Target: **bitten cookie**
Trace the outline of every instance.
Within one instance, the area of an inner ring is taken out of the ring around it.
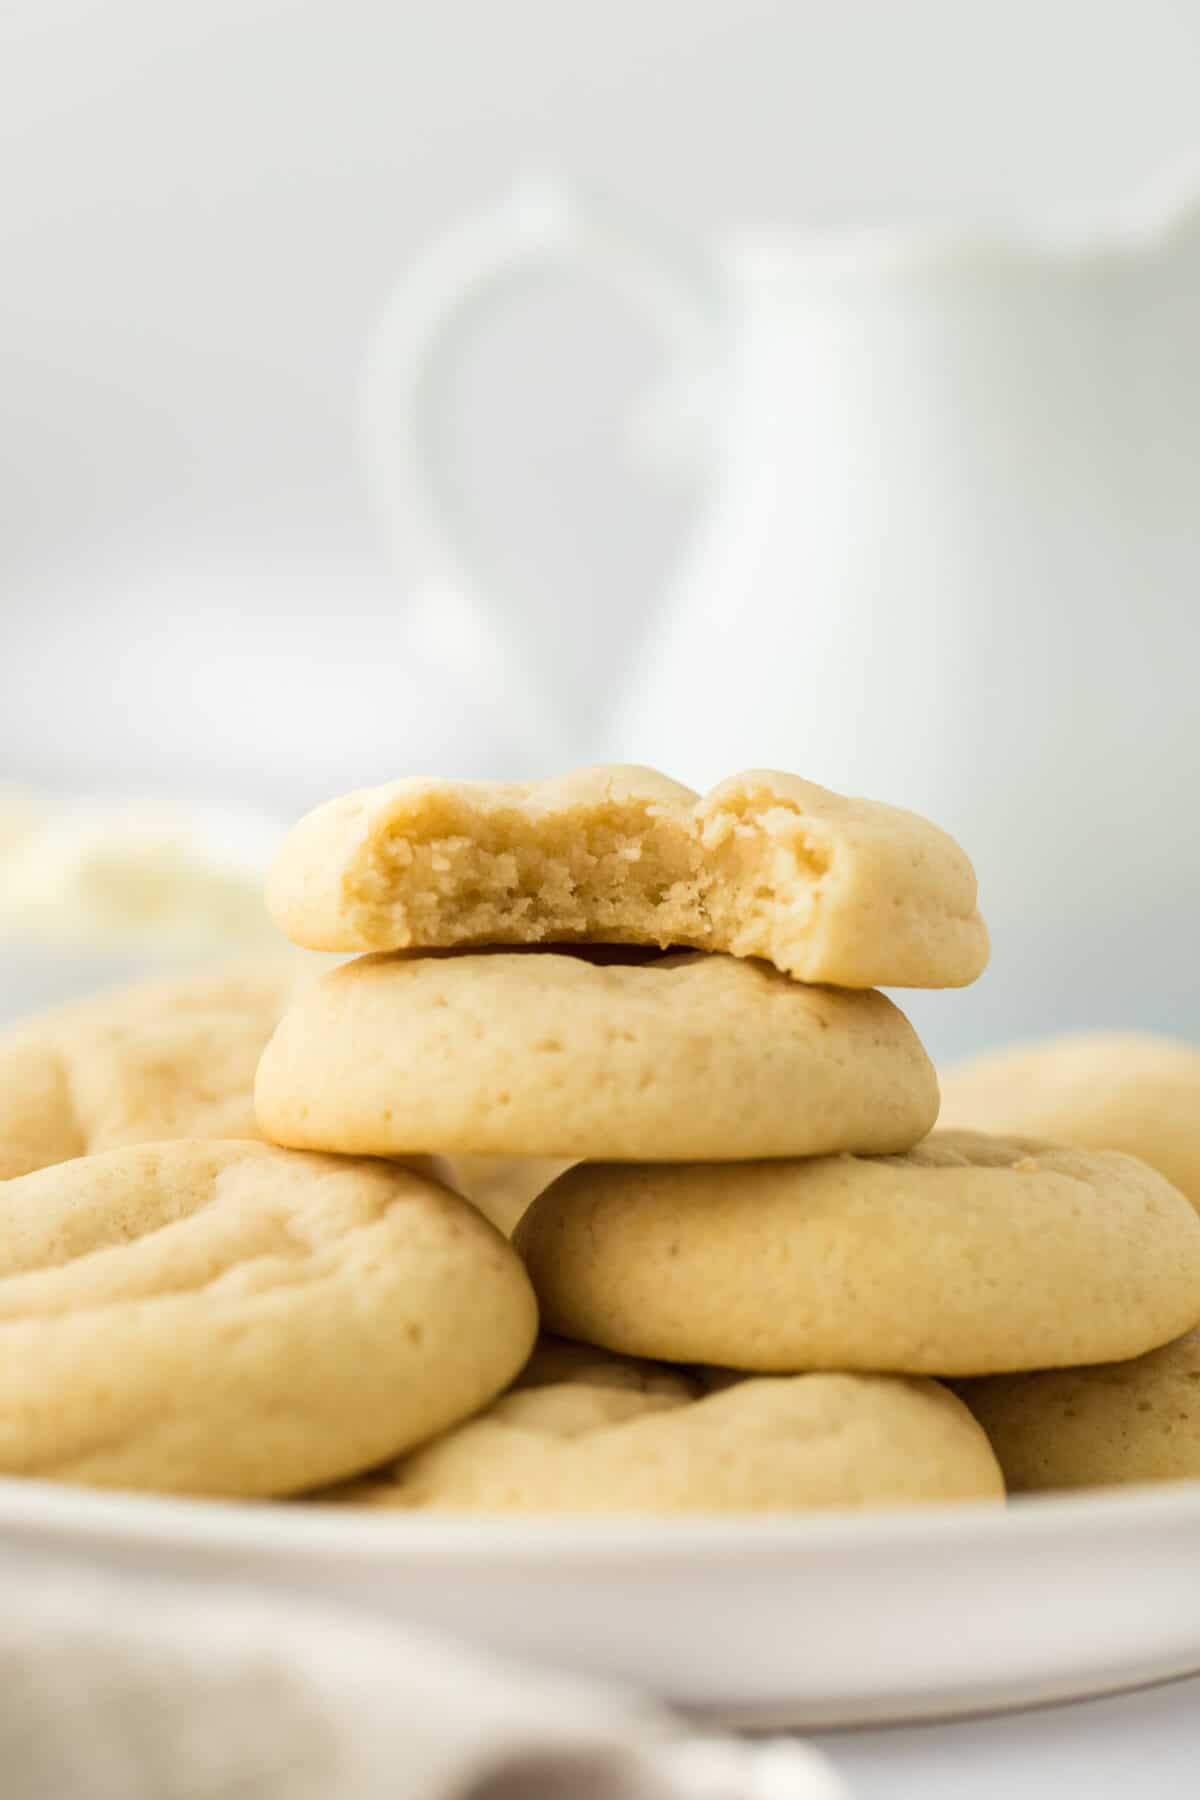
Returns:
[[[1052,1039],[979,1058],[947,1073],[943,1083],[942,1124],[968,1128],[1035,1135],[1077,1147],[1112,1149],[1136,1156],[1156,1168],[1200,1208],[1200,1048],[1169,1038],[1129,1033],[1091,1033]]]
[[[832,1374],[741,1381],[708,1394],[698,1380],[656,1365],[554,1348],[536,1354],[527,1377],[482,1415],[365,1479],[325,1497],[363,1506],[500,1513],[737,1513],[899,1505],[938,1501],[1000,1499],[1004,1487],[994,1455],[967,1410],[949,1391],[925,1380]]]
[[[548,1330],[623,1353],[768,1372],[827,1369],[970,1375],[1134,1357],[1192,1328],[1200,1315],[1200,1221],[1187,1201],[1158,1174],[1130,1158],[963,1133],[937,1133],[904,1156],[873,1158],[849,1156],[735,1165],[581,1165],[567,1172],[533,1203],[513,1239],[526,1258]]]
[[[798,984],[765,963],[688,952],[626,963],[545,951],[360,958],[306,988],[286,1015],[263,1057],[257,1084],[258,1119],[267,1137],[294,1147],[384,1155],[433,1152],[569,1159],[732,1159],[810,1155],[833,1149],[900,1150],[916,1142],[933,1125],[938,1106],[936,1075],[905,1017],[880,993],[826,990]]]
[[[489,1402],[519,1371],[536,1337],[536,1307],[525,1272],[508,1245],[466,1202],[411,1172],[381,1164],[296,1155],[252,1142],[185,1141],[108,1151],[13,1180],[3,1189],[4,1231],[0,1239],[0,1472],[120,1488],[225,1496],[283,1495],[355,1473],[449,1428]]]
[[[312,949],[359,951],[583,940],[697,948],[765,959],[795,978],[847,987],[965,985],[980,975],[989,955],[972,866],[953,839],[917,815],[870,801],[844,798],[787,773],[754,770],[727,780],[703,797],[648,768],[613,766],[580,770],[554,780],[520,784],[404,780],[335,800],[306,817],[287,838],[268,880],[268,907],[287,936]]]
[[[1172,1344],[1131,1361],[965,1383],[962,1395],[988,1435],[1013,1490],[1022,1491],[1200,1479],[1200,1333],[1192,1332]]]
[[[265,965],[239,964],[175,979],[141,983],[30,1019],[0,1039],[0,1179],[12,1178],[92,1152],[133,1143],[187,1136],[256,1137],[253,1103],[254,1075],[262,1052],[295,989],[312,971],[298,956],[266,959]]]

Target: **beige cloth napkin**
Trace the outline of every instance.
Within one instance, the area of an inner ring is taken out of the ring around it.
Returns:
[[[820,1754],[792,1741],[749,1742],[693,1735],[678,1720],[636,1695],[523,1667],[350,1612],[254,1590],[125,1574],[0,1550],[0,1792],[5,1800],[847,1800],[840,1780]]]

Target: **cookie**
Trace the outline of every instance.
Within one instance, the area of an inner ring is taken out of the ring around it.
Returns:
[[[983,1057],[948,1072],[943,1083],[942,1122],[949,1125],[1038,1136],[1079,1147],[1119,1150],[1154,1166],[1200,1209],[1200,1049],[1183,1042],[1155,1035],[1112,1032],[1060,1037]]]
[[[413,957],[375,956],[343,965],[303,990],[264,1053],[257,1084],[258,1119],[265,1136],[292,1147],[365,1154],[460,1153],[551,1159],[675,1160],[797,1156],[844,1148],[881,1151],[907,1148],[930,1130],[938,1110],[936,1075],[906,1018],[879,993],[826,990],[793,982],[766,963],[689,952],[616,963],[547,950]]]
[[[1200,1332],[1193,1332],[1167,1346],[1129,1361],[1043,1373],[1004,1377],[963,1385],[963,1397],[988,1435],[1014,1492],[1200,1479]]]
[[[287,936],[312,949],[361,951],[583,940],[697,948],[765,959],[796,979],[850,987],[966,985],[984,969],[989,949],[970,862],[952,838],[914,814],[869,801],[844,798],[789,774],[756,770],[727,780],[703,797],[648,768],[613,766],[580,770],[554,780],[517,784],[408,779],[338,799],[310,814],[289,835],[268,877],[267,906]]]
[[[1004,1484],[986,1438],[954,1395],[930,1381],[834,1374],[746,1380],[707,1394],[699,1383],[646,1363],[564,1358],[552,1359],[482,1415],[331,1498],[365,1506],[494,1513],[739,1513],[878,1506],[1002,1497]]]
[[[17,1177],[88,1153],[127,1144],[189,1136],[239,1138],[258,1136],[253,1107],[254,1075],[263,1050],[295,989],[312,973],[303,958],[282,956],[167,980],[145,982],[41,1015],[0,1038],[0,1180]]]
[[[567,1172],[533,1203],[513,1237],[528,1264],[547,1330],[618,1352],[773,1373],[825,1369],[971,1375],[1134,1357],[1177,1336],[1200,1320],[1200,1221],[1187,1201],[1157,1173],[1127,1157],[961,1133],[938,1133],[904,1155],[722,1165],[582,1165]]]
[[[466,1202],[411,1172],[381,1164],[296,1155],[253,1142],[182,1141],[126,1148],[48,1168],[6,1184],[0,1255],[0,1474],[62,1479],[103,1487],[245,1497],[283,1495],[353,1474],[444,1431],[489,1402],[519,1372],[536,1336],[536,1308],[525,1273],[507,1243]]]

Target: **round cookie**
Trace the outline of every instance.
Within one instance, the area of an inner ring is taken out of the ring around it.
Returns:
[[[330,1498],[365,1506],[500,1513],[740,1513],[876,1506],[1002,1498],[1003,1484],[994,1455],[965,1407],[947,1390],[925,1380],[832,1374],[745,1380],[711,1393],[681,1373],[586,1353],[575,1361],[553,1351],[541,1367],[477,1418]]]
[[[935,1073],[909,1023],[887,998],[870,991],[853,993],[803,986],[764,963],[690,952],[624,962],[546,951],[369,957],[339,967],[296,998],[263,1056],[257,1080],[258,1119],[265,1136],[285,1145],[357,1154],[463,1153],[548,1159],[733,1159],[810,1155],[836,1148],[880,1151],[905,1149],[929,1131],[939,1106]]]
[[[977,909],[975,872],[957,842],[922,817],[893,807],[841,796],[785,772],[756,770],[727,779],[703,797],[652,769],[603,765],[528,784],[405,779],[328,802],[300,822],[285,842],[267,881],[267,906],[285,934],[310,949],[359,951],[576,941],[685,946],[765,959],[797,979],[854,988],[959,986],[974,981],[988,962],[988,934]]]
[[[3,1191],[4,1231],[0,1239],[0,1473],[193,1495],[280,1496],[350,1475],[443,1431],[489,1402],[520,1370],[536,1335],[536,1307],[525,1273],[507,1243],[466,1202],[409,1171],[385,1165],[294,1154],[254,1143],[182,1140],[82,1158],[11,1181]]]
[[[1155,1167],[1200,1209],[1200,1049],[1180,1041],[1154,1035],[1111,1032],[1060,1037],[985,1056],[950,1071],[944,1078],[941,1122],[950,1126],[1034,1135],[1078,1147],[1120,1150]]]
[[[1188,1202],[1156,1173],[1130,1158],[969,1134],[938,1133],[904,1155],[868,1159],[847,1155],[781,1163],[669,1166],[579,1165],[534,1201],[513,1238],[527,1261],[548,1330],[624,1353],[767,1372],[831,1369],[950,1375],[986,1374],[1137,1356],[1193,1327],[1200,1316],[1200,1222]]]
[[[988,1435],[1014,1492],[1200,1479],[1200,1332],[1193,1331],[1176,1342],[1130,1361],[965,1383],[961,1394]]]
[[[298,984],[311,976],[311,965],[294,953],[121,988],[31,1019],[0,1039],[0,1181],[93,1152],[133,1143],[189,1136],[238,1138],[258,1136],[253,1107],[254,1076],[260,1056]]]

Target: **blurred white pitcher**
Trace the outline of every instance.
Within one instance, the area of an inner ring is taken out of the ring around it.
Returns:
[[[975,857],[999,950],[986,992],[990,1018],[963,1039],[1116,1018],[1200,1032],[1200,964],[1193,933],[1200,902],[1200,711],[1200,210],[1178,185],[1101,241],[1073,248],[899,231],[680,251],[569,200],[511,206],[457,235],[404,281],[383,321],[367,371],[365,421],[372,481],[414,592],[461,645],[476,677],[533,725],[544,760],[582,755],[654,762],[699,786],[748,763],[793,767],[820,781],[922,809],[960,834]],[[582,712],[516,601],[502,594],[480,563],[445,460],[443,421],[457,352],[492,296],[558,268],[591,270],[641,305],[677,359],[678,431],[691,430],[709,474],[705,501],[668,593],[647,597],[647,635],[600,743],[572,742],[569,721]]]

